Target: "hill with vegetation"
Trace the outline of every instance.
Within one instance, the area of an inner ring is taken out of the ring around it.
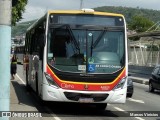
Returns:
[[[25,34],[27,29],[30,27],[28,26],[30,26],[37,20],[33,20],[31,21],[24,22],[18,23],[17,22],[16,26],[12,26],[12,37],[22,35],[20,34]]]
[[[128,25],[129,25],[133,17],[137,15],[140,16],[142,16],[154,22],[155,23],[159,21],[160,21],[160,11],[156,10],[146,9],[142,9],[137,7],[137,8],[121,7],[107,6],[104,6],[100,7],[94,8],[95,11],[107,12],[118,13],[123,14],[125,17]],[[34,22],[37,20],[32,20],[34,21],[31,21],[19,23],[15,26],[12,27],[12,35],[13,37],[17,35],[24,34],[29,26]]]
[[[110,12],[122,14],[125,16],[127,23],[129,23],[131,21],[132,17],[137,15],[142,16],[149,19],[150,20],[156,23],[156,22],[160,21],[160,12],[159,10],[145,9],[140,8],[136,7],[138,8],[123,7],[106,6],[105,6],[100,7],[94,8],[94,10],[104,12]]]

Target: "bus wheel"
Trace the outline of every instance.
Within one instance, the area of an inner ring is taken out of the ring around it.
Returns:
[[[149,92],[154,92],[154,90],[153,86],[151,82],[149,82]]]
[[[38,88],[38,75],[36,71],[36,94],[39,95]]]
[[[101,110],[105,110],[107,106],[107,103],[98,103],[96,104],[95,104],[97,109]]]

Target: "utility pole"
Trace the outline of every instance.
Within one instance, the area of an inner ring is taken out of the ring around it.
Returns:
[[[80,0],[80,9],[82,9],[83,5],[83,0]]]
[[[10,60],[11,42],[11,7],[11,1],[13,0],[0,0],[0,114],[4,111],[9,111],[10,109]],[[7,120],[10,118],[8,117],[0,117],[0,120]]]

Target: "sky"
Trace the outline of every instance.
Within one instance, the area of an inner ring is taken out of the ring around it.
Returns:
[[[28,3],[26,7],[25,8],[25,12],[23,14],[23,19],[19,22],[23,22],[32,20],[37,19],[44,15],[45,14],[47,10],[62,10],[71,9],[69,10],[77,9],[75,10],[80,9],[81,0],[28,0]],[[160,10],[160,0],[82,0],[83,2],[83,8],[93,8],[103,6],[119,6],[128,7],[137,8],[135,7],[143,8],[147,9]]]

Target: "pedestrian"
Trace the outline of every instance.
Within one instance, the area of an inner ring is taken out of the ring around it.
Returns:
[[[24,70],[28,70],[29,68],[29,57],[27,53],[25,56],[24,54],[23,61],[23,66]]]
[[[17,72],[17,61],[18,59],[16,55],[14,54],[12,58],[11,59],[11,78],[12,80],[16,77],[14,77]]]

